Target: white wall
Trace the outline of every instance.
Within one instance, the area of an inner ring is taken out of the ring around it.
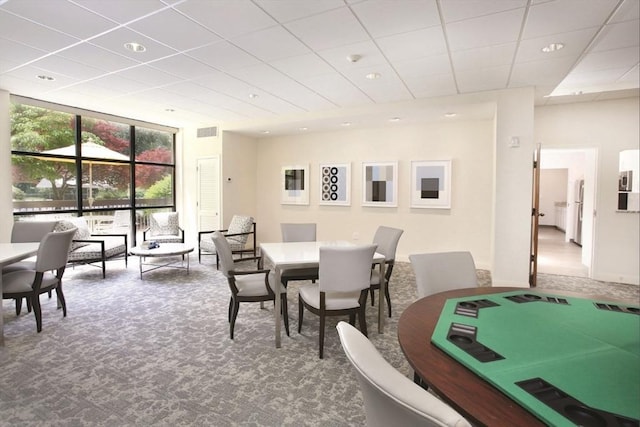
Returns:
[[[222,203],[223,217],[221,222],[226,229],[234,214],[247,215],[256,217],[257,213],[256,208],[256,194],[261,191],[260,179],[257,175],[257,164],[259,153],[257,149],[257,141],[252,138],[228,132],[223,132],[223,145],[222,184]],[[262,233],[262,225],[256,221],[259,232],[257,234],[259,238]]]
[[[3,226],[0,227],[0,242],[10,242],[11,226],[13,223],[12,213],[13,209],[12,202],[12,184],[11,161],[10,122],[9,116],[10,98],[8,91],[0,90],[0,154],[0,184],[0,200],[9,202],[0,203],[0,222]]]
[[[490,236],[493,206],[493,121],[456,123],[344,131],[262,139],[257,144],[257,219],[259,226],[259,241],[281,241],[279,223],[284,222],[316,222],[318,226],[318,239],[350,239],[361,242],[370,242],[378,225],[385,225],[405,229],[397,250],[397,259],[406,261],[409,254],[434,251],[470,250],[480,267],[489,269],[491,256]],[[409,190],[411,160],[435,160],[452,159],[452,206],[451,210],[431,209],[411,209]],[[398,161],[399,200],[397,208],[362,207],[362,163],[366,161]],[[319,166],[320,162],[352,162],[351,206],[345,207],[319,205]],[[280,205],[280,177],[282,165],[310,164],[310,205]]]
[[[539,212],[545,215],[539,218],[539,225],[555,226],[559,220],[556,216],[556,203],[562,203],[566,208],[567,195],[568,169],[541,169],[540,180],[540,193]]]
[[[625,213],[617,212],[617,189],[619,154],[621,150],[638,148],[640,139],[639,124],[639,97],[623,99],[540,107],[535,110],[535,136],[548,148],[589,148],[597,151],[595,184],[596,196],[594,209],[590,210],[594,223],[592,278],[599,280],[640,284],[640,221],[638,213]]]

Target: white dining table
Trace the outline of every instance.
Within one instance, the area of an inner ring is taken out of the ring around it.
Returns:
[[[27,258],[36,254],[40,243],[38,242],[32,242],[28,243],[0,243],[0,270],[7,265]],[[4,346],[4,330],[3,305],[0,301],[0,346]],[[2,275],[0,272],[0,296],[3,292]]]
[[[293,268],[319,267],[319,251],[320,247],[332,246],[356,246],[352,242],[340,240],[335,241],[293,242],[261,243],[260,248],[262,256],[271,262],[274,270],[276,283],[281,283],[281,274],[283,270]],[[381,279],[380,288],[380,296],[378,299],[378,333],[384,333],[384,308],[385,300],[384,295],[386,283],[385,278],[385,256],[376,252],[373,258],[373,263],[379,266]],[[276,348],[281,348],[281,294],[279,286],[274,286],[276,295],[275,302],[275,340]]]

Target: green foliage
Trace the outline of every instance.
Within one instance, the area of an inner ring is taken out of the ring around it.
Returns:
[[[165,198],[171,197],[172,193],[172,179],[171,175],[166,175],[166,176],[152,185],[145,191],[144,196],[146,199]]]
[[[20,189],[14,186],[12,186],[13,200],[23,200],[25,196],[25,192]]]

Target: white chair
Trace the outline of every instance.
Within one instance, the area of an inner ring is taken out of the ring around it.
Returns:
[[[251,254],[251,257],[257,257],[256,224],[252,216],[238,215],[234,215],[227,229],[220,230],[202,231],[198,232],[198,241],[199,245],[198,250],[199,261],[201,264],[202,255],[216,255],[216,266],[219,267],[219,259],[212,238],[214,231],[218,231],[222,233],[226,236],[233,254],[239,254],[241,258],[246,254]],[[246,247],[250,236],[252,236],[252,243],[251,247]]]
[[[62,288],[62,277],[66,267],[69,250],[76,228],[61,232],[50,232],[41,240],[36,257],[35,269],[31,270],[20,270],[2,275],[3,287],[2,299],[16,299],[16,313],[20,314],[21,302],[22,298],[26,298],[29,306],[33,309],[36,318],[37,332],[42,332],[42,317],[39,299],[40,294],[51,291],[55,289],[59,305],[63,311],[63,316],[66,317],[66,304]],[[50,272],[56,270],[55,274]]]
[[[316,223],[281,223],[282,242],[312,242],[316,241]],[[314,281],[318,279],[318,268],[314,267],[302,268],[286,269],[281,272],[281,280],[284,286],[287,287],[289,281],[311,280]]]
[[[388,310],[388,316],[392,317],[392,312],[390,296],[390,280],[394,265],[397,246],[400,238],[403,233],[403,230],[395,228],[383,226],[379,226],[373,238],[373,243],[378,245],[376,252],[384,255],[386,267],[385,272],[386,287],[385,288],[385,294]],[[375,306],[374,291],[380,288],[380,271],[373,266],[370,282],[371,305]]]
[[[475,264],[471,252],[449,252],[414,254],[409,256],[410,261],[415,274],[418,297],[420,298],[448,290],[477,287],[477,276]]]
[[[162,243],[184,243],[184,230],[179,225],[179,216],[178,212],[156,212],[151,214],[150,219],[150,224],[149,228],[143,231],[143,240],[153,240]]]
[[[333,246],[319,247],[319,282],[301,286],[299,290],[299,315],[298,332],[300,333],[303,320],[303,307],[320,317],[319,342],[319,359],[323,358],[325,323],[325,316],[349,315],[349,320],[353,325],[357,313],[362,332],[366,335],[367,331],[365,311],[373,256],[376,250],[376,245],[371,245],[344,247]]]
[[[411,381],[388,363],[369,340],[354,327],[342,321],[337,324],[338,333],[345,353],[348,359],[353,366],[362,391],[367,426],[374,427],[386,427],[390,426],[399,427],[429,426],[448,427],[470,427],[471,425],[465,418],[444,402]]]
[[[212,236],[220,262],[222,266],[222,273],[227,278],[231,293],[231,297],[229,305],[230,338],[233,339],[235,323],[239,309],[240,302],[254,302],[275,301],[275,297],[274,286],[281,286],[281,304],[285,328],[287,335],[289,335],[289,327],[286,289],[279,283],[275,283],[274,276],[268,269],[252,270],[236,270],[235,267],[236,262],[252,260],[252,257],[234,260],[232,250],[227,238],[223,233],[216,231]]]

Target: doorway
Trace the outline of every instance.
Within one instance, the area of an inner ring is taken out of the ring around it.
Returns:
[[[540,187],[540,226],[538,232],[538,265],[536,270],[540,273],[564,275],[579,277],[590,277],[594,217],[591,213],[595,211],[595,149],[542,149],[541,156]],[[584,200],[580,196],[581,192],[576,189],[582,181],[584,185]]]

